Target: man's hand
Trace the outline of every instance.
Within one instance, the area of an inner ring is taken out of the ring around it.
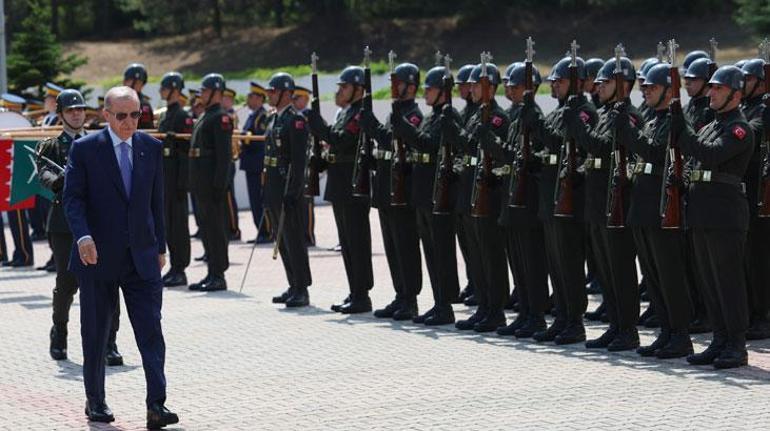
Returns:
[[[95,243],[92,238],[87,238],[78,242],[78,248],[79,254],[81,261],[85,266],[92,265],[97,265],[98,255]]]
[[[161,271],[164,267],[166,263],[166,255],[164,254],[159,254],[158,260],[159,262],[159,267]]]

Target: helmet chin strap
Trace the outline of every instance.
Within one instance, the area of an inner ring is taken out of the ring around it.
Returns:
[[[73,135],[78,133],[83,130],[83,125],[80,126],[82,127],[77,128],[71,125],[66,119],[63,114],[64,113],[60,113],[59,116],[62,122],[64,130],[68,132],[72,132]]]
[[[666,91],[671,87],[666,87],[661,93],[661,94],[657,102],[655,103],[654,108],[655,109],[657,110],[663,103],[666,96]]]
[[[714,110],[718,113],[723,111],[727,105],[731,102],[732,98],[736,91],[735,89],[731,89],[731,90],[728,96],[725,100],[724,103],[722,103],[720,107],[719,107]]]

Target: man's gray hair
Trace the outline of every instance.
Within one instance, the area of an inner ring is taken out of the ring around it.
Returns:
[[[135,90],[127,86],[117,86],[109,89],[105,95],[104,108],[108,111],[111,107],[113,102],[117,100],[134,100],[138,104],[140,103],[138,95]]]

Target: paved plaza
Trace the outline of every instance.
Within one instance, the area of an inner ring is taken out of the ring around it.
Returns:
[[[257,247],[242,293],[238,291],[252,247],[244,242],[230,243],[229,291],[205,294],[178,288],[166,290],[163,325],[167,347],[168,408],[180,414],[181,423],[168,429],[207,430],[620,430],[770,429],[770,342],[749,342],[750,367],[718,372],[709,367],[692,367],[683,360],[643,359],[631,352],[614,354],[585,350],[582,344],[564,347],[459,331],[450,326],[435,328],[374,318],[371,314],[346,317],[329,311],[329,306],[347,296],[347,288],[341,255],[326,249],[338,243],[330,206],[316,207],[318,247],[309,252],[314,282],[310,291],[312,307],[296,311],[272,305],[269,298],[287,287],[281,263],[271,259],[272,245]],[[32,270],[0,269],[0,430],[89,430],[83,411],[85,397],[82,383],[78,300],[73,307],[69,331],[69,360],[55,363],[47,354],[54,275]],[[144,377],[125,307],[117,340],[127,366],[107,369],[107,400],[117,419],[111,425],[90,425],[95,430],[144,429]],[[393,293],[376,215],[371,212],[375,285],[372,296],[375,307],[386,305]],[[239,213],[244,241],[256,234],[248,212]],[[427,274],[419,300],[422,311],[432,304]],[[36,264],[42,264],[51,255],[45,243],[35,243]],[[205,266],[196,262],[187,272],[191,283],[205,276]],[[599,336],[605,325],[588,324],[588,337]],[[470,308],[455,304],[458,319],[469,315]],[[641,342],[650,343],[654,332],[644,329]],[[202,254],[201,242],[193,240],[193,256]],[[696,336],[696,350],[701,350],[708,337]],[[589,309],[595,308],[599,298],[591,295]]]

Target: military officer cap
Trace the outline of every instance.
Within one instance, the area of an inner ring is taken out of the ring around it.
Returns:
[[[443,87],[443,79],[447,69],[443,66],[435,66],[427,72],[423,86],[424,89],[431,88],[438,88]]]
[[[341,73],[338,79],[337,84],[350,84],[360,86],[364,86],[364,69],[359,66],[347,66]]]
[[[602,67],[606,64],[605,61],[600,58],[591,58],[587,60],[586,59],[585,64],[586,74],[587,78],[596,78],[598,75]]]
[[[560,79],[570,79],[569,70],[572,60],[570,56],[567,56],[558,61],[553,67],[550,74],[546,80],[553,81]],[[576,57],[577,71],[577,75],[578,79],[586,79],[587,75],[586,76],[585,61],[580,57]]]
[[[508,82],[507,81],[506,86],[512,86],[525,85],[526,76],[526,67],[525,63],[520,62],[518,63],[514,63],[514,67],[511,71]],[[532,79],[533,87],[540,85],[541,81],[540,75],[535,66],[533,64],[532,69]]]
[[[460,84],[467,83],[473,70],[476,65],[470,64],[466,64],[459,69],[457,75],[456,79],[456,83]]]
[[[55,84],[51,82],[49,82],[45,84],[45,97],[57,97],[64,89],[64,88]]]
[[[19,96],[12,94],[8,93],[4,93],[0,98],[0,105],[10,110],[16,110],[21,111],[23,108],[25,103],[25,99]]]
[[[236,96],[236,91],[230,88],[225,88],[223,92],[223,95],[228,97],[235,98]]]
[[[137,63],[133,63],[128,65],[124,72],[124,80],[132,80],[141,81],[142,83],[146,83],[148,78],[147,70],[143,64]]]
[[[613,58],[604,63],[604,64],[597,74],[595,81],[597,83],[613,79],[615,75],[616,59]],[[626,57],[621,57],[620,62],[624,80],[632,83],[636,81],[636,73],[632,62]]]
[[[742,68],[745,63],[748,62],[748,59],[742,59],[735,63],[734,65],[739,68]]]
[[[26,104],[26,109],[29,110],[35,110],[42,109],[44,106],[43,102],[39,100],[33,99],[27,99],[25,100]]]
[[[642,62],[638,71],[637,72],[637,79],[641,79],[644,80],[646,72],[650,70],[654,66],[660,63],[659,59],[655,57],[651,57]]]
[[[295,85],[294,87],[294,91],[293,96],[295,98],[301,97],[305,97],[310,98],[311,92],[308,88],[300,86]]]
[[[203,79],[201,83],[201,89],[207,89],[224,91],[226,87],[225,80],[221,74],[211,73],[206,75]]]
[[[181,91],[184,87],[184,80],[182,75],[177,72],[173,71],[167,73],[162,77],[160,85],[162,89],[163,88],[173,90],[175,89]]]
[[[56,112],[60,113],[68,109],[87,108],[85,101],[82,95],[78,90],[72,89],[65,89],[67,90],[62,90],[56,99]]]
[[[723,85],[728,87],[734,91],[743,91],[744,81],[743,71],[734,65],[727,65],[719,68],[715,71],[708,84]]]
[[[295,88],[295,83],[293,78],[290,74],[283,72],[278,72],[271,77],[269,81],[267,86],[268,90],[278,90],[293,91]]]
[[[650,68],[646,73],[642,86],[656,85],[660,85],[664,87],[668,87],[671,86],[671,77],[670,75],[671,65],[667,63],[659,63]]]
[[[501,82],[500,75],[499,71],[496,65],[492,63],[486,63],[486,73],[489,79],[490,85],[497,85]],[[482,66],[483,65],[479,64],[474,67],[470,76],[468,80],[469,83],[476,83],[480,80],[482,72]]]
[[[688,53],[683,60],[681,69],[684,73],[694,61],[698,59],[704,58],[709,59],[709,54],[702,50],[696,50]]]
[[[250,94],[254,94],[266,97],[267,93],[266,94],[266,89],[258,83],[254,81],[250,81]]]
[[[502,77],[502,81],[507,84],[509,80],[512,70],[518,65],[523,65],[523,63],[521,62],[515,62],[508,65]]]
[[[744,75],[751,75],[756,77],[761,80],[765,80],[765,75],[764,70],[765,60],[758,58],[747,60],[741,68]]]
[[[710,59],[706,58],[699,58],[691,62],[684,75],[684,78],[689,79],[702,79],[707,80],[709,77],[709,67]]]
[[[395,68],[394,73],[399,81],[405,83],[409,85],[419,85],[420,77],[420,73],[419,68],[415,65],[411,63],[402,63]]]

